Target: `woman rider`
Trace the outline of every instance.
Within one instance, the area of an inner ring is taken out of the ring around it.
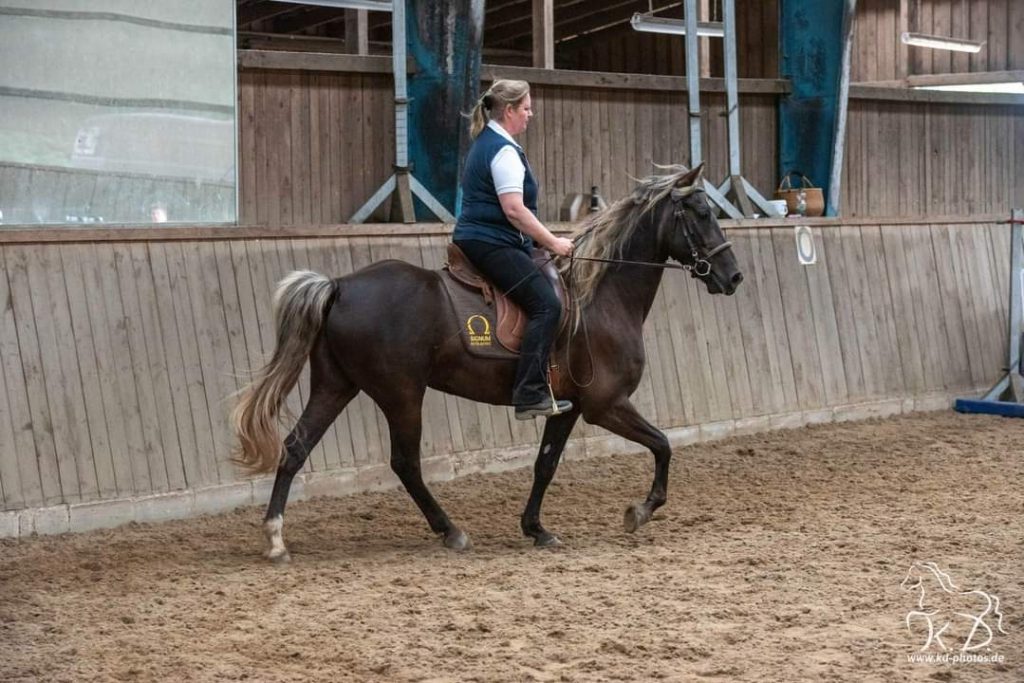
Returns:
[[[552,287],[530,257],[534,243],[560,256],[569,256],[574,245],[570,240],[553,235],[536,217],[538,186],[522,148],[513,138],[525,131],[533,112],[528,82],[498,79],[480,98],[471,112],[471,134],[474,140],[467,158],[461,184],[461,210],[452,239],[478,270],[522,308],[528,318],[520,352],[512,399],[517,420],[556,414],[572,409],[572,402],[560,400],[553,404],[547,381],[546,367],[561,315],[561,304]]]

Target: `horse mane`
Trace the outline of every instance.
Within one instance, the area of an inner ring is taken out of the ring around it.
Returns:
[[[591,214],[585,219],[573,236],[575,244],[574,256],[598,259],[622,259],[624,250],[645,215],[666,196],[689,171],[682,165],[658,166],[668,171],[664,174],[652,175],[638,180],[638,184],[631,195],[617,201],[605,210]],[[582,310],[592,299],[601,280],[611,264],[605,262],[560,258],[558,263],[560,272],[572,288],[573,307],[573,330],[578,327]]]

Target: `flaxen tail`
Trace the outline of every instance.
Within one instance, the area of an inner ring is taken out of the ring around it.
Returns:
[[[237,394],[239,400],[230,418],[239,439],[233,458],[236,463],[254,472],[266,473],[276,469],[282,455],[282,444],[277,425],[277,419],[282,403],[296,383],[321,329],[324,318],[337,285],[325,276],[309,271],[295,271],[279,282],[274,297],[274,313],[276,328],[276,347],[270,361],[254,375],[254,379]]]

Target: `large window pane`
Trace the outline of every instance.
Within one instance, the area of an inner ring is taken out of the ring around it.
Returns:
[[[234,0],[0,0],[0,167],[0,220],[5,224],[74,223],[198,223],[235,221],[236,202]]]

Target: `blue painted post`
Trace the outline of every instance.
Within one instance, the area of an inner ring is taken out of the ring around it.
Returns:
[[[470,110],[479,94],[481,54],[483,35],[484,0],[407,0],[407,48],[415,68],[409,77],[409,157],[414,175],[439,202],[454,215],[457,209],[456,197],[462,163],[470,143],[467,120],[461,114]],[[430,215],[417,198],[416,216]]]
[[[829,197],[834,153],[838,149],[841,156],[841,140],[836,137],[838,123],[846,118],[839,113],[845,110],[845,91],[841,88],[844,66],[844,48],[849,38],[849,21],[844,25],[844,17],[855,4],[847,0],[781,0],[780,28],[781,75],[792,82],[792,94],[779,100],[779,178],[791,171],[800,171],[822,189],[825,197]],[[830,201],[826,208],[827,215],[836,215],[836,207]]]

